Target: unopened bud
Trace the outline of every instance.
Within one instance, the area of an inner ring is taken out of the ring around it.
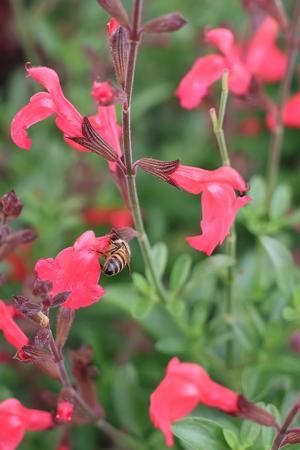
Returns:
[[[300,443],[300,428],[296,428],[294,429],[289,431],[288,430],[280,443],[279,448],[280,449],[287,445],[291,445],[295,444]]]
[[[160,16],[148,22],[143,25],[143,31],[147,33],[165,33],[178,31],[180,29],[187,23],[186,19],[180,14],[176,12],[172,13]]]
[[[128,61],[128,43],[129,37],[127,29],[122,27],[118,27],[115,32],[111,35],[110,40],[110,50],[113,61],[116,77],[121,87],[124,88]]]
[[[37,296],[41,295],[46,294],[52,289],[52,282],[50,281],[45,281],[40,279],[36,277],[33,283],[33,289],[32,291],[33,295]]]
[[[22,210],[23,206],[23,205],[20,199],[16,194],[14,190],[11,190],[11,191],[5,194],[0,198],[0,202],[2,206],[2,211],[1,211],[4,215],[8,217],[15,218],[19,216]]]
[[[58,368],[56,364],[53,360],[51,354],[46,350],[36,346],[32,345],[26,345],[19,350],[14,358],[26,363],[31,363],[38,367],[42,371],[48,375],[53,378],[59,378],[59,372]]]
[[[74,409],[74,405],[72,401],[69,400],[71,399],[66,399],[64,394],[62,394],[58,402],[57,407],[57,412],[55,418],[58,422],[62,423],[66,423],[71,422],[73,414]]]
[[[57,347],[61,350],[63,347],[68,337],[73,321],[75,317],[75,311],[69,308],[65,308],[61,307],[59,311],[57,317],[56,340]]]
[[[51,302],[51,306],[54,307],[58,307],[64,304],[68,298],[71,293],[71,291],[64,291],[66,292],[61,292],[54,296]]]
[[[22,295],[12,296],[12,300],[16,308],[26,316],[30,318],[32,320],[39,324],[40,327],[45,328],[49,325],[49,319],[41,310],[41,305],[39,304],[34,303],[30,302],[28,298]]]
[[[277,425],[275,417],[266,410],[260,407],[249,401],[244,397],[241,394],[238,399],[238,416],[242,418],[246,419],[265,426],[276,427]]]
[[[121,89],[116,88],[110,81],[106,82],[102,82],[94,81],[92,91],[91,93],[93,98],[97,101],[99,105],[103,106],[107,106],[119,103],[123,104],[126,98],[125,92]]]
[[[176,186],[176,184],[173,180],[171,176],[176,170],[179,165],[179,160],[169,161],[163,161],[150,158],[144,158],[137,161],[136,164],[138,166],[144,171],[153,175],[172,185]]]
[[[120,0],[97,0],[100,6],[105,10],[113,17],[123,26],[126,27],[129,25],[129,21],[128,16]]]
[[[116,152],[100,135],[94,128],[87,117],[83,117],[82,130],[83,137],[73,137],[67,138],[90,150],[109,161],[114,161],[114,162],[118,161],[119,157]]]

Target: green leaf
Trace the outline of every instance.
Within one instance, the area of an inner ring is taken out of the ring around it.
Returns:
[[[254,443],[258,436],[261,430],[261,426],[255,423],[250,422],[245,420],[246,421],[243,421],[240,433],[240,439],[243,449],[245,449],[249,447]]]
[[[258,215],[262,212],[263,212],[265,208],[266,188],[266,184],[264,178],[261,176],[255,176],[253,177],[252,177],[249,184],[250,184],[250,190],[249,194],[252,198],[252,200],[248,206],[247,210],[248,209],[255,212],[256,215]]]
[[[270,215],[271,219],[276,219],[284,215],[289,209],[291,205],[291,188],[288,186],[284,184],[280,184],[275,190],[273,195],[272,198],[270,208]]]
[[[166,338],[158,340],[155,346],[157,350],[163,353],[174,355],[183,353],[185,352],[187,347],[187,343],[186,340],[180,337],[169,337],[171,338]]]
[[[131,311],[132,315],[136,320],[140,320],[144,319],[148,316],[152,309],[154,305],[154,303],[151,297],[137,297],[134,302]]]
[[[226,442],[230,448],[230,449],[235,450],[239,450],[239,442],[238,438],[234,432],[228,429],[223,429],[223,434]]]
[[[148,296],[151,289],[148,282],[143,275],[142,275],[138,273],[132,273],[132,275],[133,283],[136,289],[142,294],[146,296]]]
[[[232,257],[225,255],[214,255],[208,258],[207,258],[196,265],[193,271],[187,287],[188,290],[193,290],[194,288],[198,289],[201,282],[207,281],[208,278],[216,277],[222,272],[235,263],[234,259]]]
[[[175,436],[179,438],[187,449],[192,450],[227,450],[228,448],[224,439],[222,429],[216,422],[206,419],[198,417],[188,417],[174,424],[172,428]]]
[[[119,419],[123,427],[138,436],[142,435],[146,419],[141,412],[145,411],[144,405],[142,400],[142,396],[137,373],[134,367],[130,364],[126,364],[126,365],[118,369],[113,384],[113,396],[115,408]]]
[[[159,277],[162,277],[164,273],[166,267],[168,255],[168,249],[165,243],[159,242],[153,246],[151,250],[155,268]],[[146,271],[147,277],[149,279],[151,279],[150,275],[148,271]]]
[[[265,236],[261,236],[260,240],[263,246],[271,261],[274,271],[276,282],[279,288],[283,294],[288,295],[291,293],[295,284],[295,276],[292,256],[288,249],[281,242],[276,239]]]
[[[177,259],[172,269],[172,271],[170,277],[170,287],[173,294],[177,294],[180,290],[184,285],[191,273],[191,260],[190,256],[186,254],[181,254]]]

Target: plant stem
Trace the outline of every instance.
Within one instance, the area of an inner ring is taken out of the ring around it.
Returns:
[[[228,99],[228,72],[225,70],[222,80],[222,90],[218,117],[215,109],[213,107],[210,111],[211,118],[213,126],[213,130],[217,140],[223,166],[231,166],[231,164],[227,146],[224,134],[223,125],[225,115],[227,99]],[[226,357],[227,367],[230,368],[233,366],[233,338],[232,333],[233,317],[233,290],[235,269],[234,266],[229,266],[227,273],[226,295],[225,302],[225,311],[229,334],[226,346]],[[236,232],[233,224],[230,235],[227,239],[226,246],[226,253],[236,262]]]
[[[132,143],[131,120],[131,101],[137,54],[140,41],[140,27],[143,3],[143,0],[134,0],[133,16],[129,42],[129,52],[126,77],[125,86],[126,100],[123,105],[122,112],[122,124],[123,148],[126,172],[126,178],[131,210],[136,231],[139,233],[137,237],[145,266],[148,270],[152,284],[160,301],[166,302],[166,294],[155,268],[148,237],[145,231],[136,185],[135,174],[132,164]]]
[[[271,450],[278,450],[280,447],[281,442],[289,427],[295,418],[300,408],[300,396],[299,394],[293,406],[287,416],[282,426],[279,431],[278,431],[272,446]]]
[[[287,47],[287,67],[285,76],[282,81],[280,88],[278,106],[276,113],[276,124],[272,136],[269,151],[269,156],[267,172],[267,181],[266,210],[268,214],[271,202],[273,193],[278,176],[279,168],[285,128],[284,129],[283,116],[283,112],[284,106],[289,97],[292,79],[295,67],[298,50],[298,43],[297,45],[300,29],[300,1],[297,0],[288,38]]]
[[[67,371],[65,367],[63,355],[57,346],[52,333],[52,331],[49,327],[49,346],[60,374],[60,381],[63,387],[68,389],[73,398],[78,405],[94,424],[124,450],[139,450],[137,443],[126,434],[114,427],[103,419],[96,416],[94,412],[73,386]]]

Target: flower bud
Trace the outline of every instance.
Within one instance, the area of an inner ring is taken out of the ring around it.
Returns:
[[[42,280],[37,277],[34,280],[32,293],[36,296],[44,294],[47,294],[52,288],[52,284],[50,281],[46,281]]]
[[[83,137],[70,137],[69,139],[77,143],[94,152],[108,161],[112,161],[116,162],[119,158],[116,152],[98,133],[93,127],[87,117],[83,117],[82,130]]]
[[[136,164],[138,166],[144,171],[149,173],[155,176],[172,185],[176,186],[176,185],[171,176],[175,172],[179,165],[179,160],[169,161],[162,161],[150,158],[144,158],[137,161]]]
[[[110,50],[113,61],[116,77],[121,87],[124,88],[125,84],[125,80],[128,61],[128,45],[129,37],[127,29],[122,27],[118,27],[115,32],[113,32],[110,38]]]
[[[126,27],[129,25],[129,21],[128,16],[120,0],[97,0],[100,6],[105,10],[113,17],[123,26]]]
[[[59,376],[59,371],[57,366],[53,360],[51,354],[46,350],[40,348],[34,345],[25,345],[16,353],[15,358],[25,363],[31,363],[38,367],[42,371],[52,378],[59,379],[60,375]]]
[[[0,202],[2,206],[2,211],[1,211],[4,215],[8,217],[15,218],[19,216],[22,210],[23,206],[23,205],[20,199],[16,194],[14,190],[11,190],[11,191],[5,194],[0,198]]]
[[[177,31],[183,27],[187,22],[186,19],[180,14],[175,12],[164,15],[160,16],[148,22],[143,25],[143,31],[147,33],[164,33],[173,32]]]
[[[289,431],[288,430],[280,443],[279,448],[280,449],[287,445],[291,445],[295,444],[300,443],[300,428],[296,428],[294,429]]]
[[[58,422],[61,422],[66,423],[71,422],[73,414],[74,408],[74,403],[66,399],[64,399],[64,395],[63,397],[62,395],[58,402],[57,407],[57,412],[55,417]]]
[[[63,305],[63,303],[65,303],[69,296],[71,292],[72,291],[64,291],[66,292],[61,292],[54,296],[51,302],[51,306],[53,307],[57,307]]]
[[[93,98],[97,101],[99,105],[103,106],[107,106],[112,105],[118,103],[124,103],[126,96],[123,90],[116,88],[110,81],[106,82],[102,82],[94,81],[92,91],[91,93]]]
[[[238,410],[237,415],[242,418],[246,419],[265,426],[276,427],[277,425],[275,417],[263,408],[259,407],[246,399],[244,396],[240,395],[238,398],[238,404],[237,402]]]
[[[12,296],[12,300],[16,308],[26,316],[37,323],[38,323],[41,328],[44,328],[48,327],[49,323],[49,319],[41,310],[41,304],[31,303],[27,297],[20,295],[16,296]]]
[[[57,347],[61,350],[63,347],[68,337],[73,321],[75,317],[75,310],[73,309],[61,307],[58,313],[57,317],[56,340]]]

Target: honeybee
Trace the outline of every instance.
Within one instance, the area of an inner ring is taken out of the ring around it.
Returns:
[[[105,259],[102,269],[104,273],[109,276],[113,276],[121,272],[125,267],[127,265],[130,271],[130,262],[131,252],[130,247],[127,241],[128,237],[124,231],[122,231],[126,229],[117,230],[112,230],[109,236],[109,245],[107,249],[103,255]]]

